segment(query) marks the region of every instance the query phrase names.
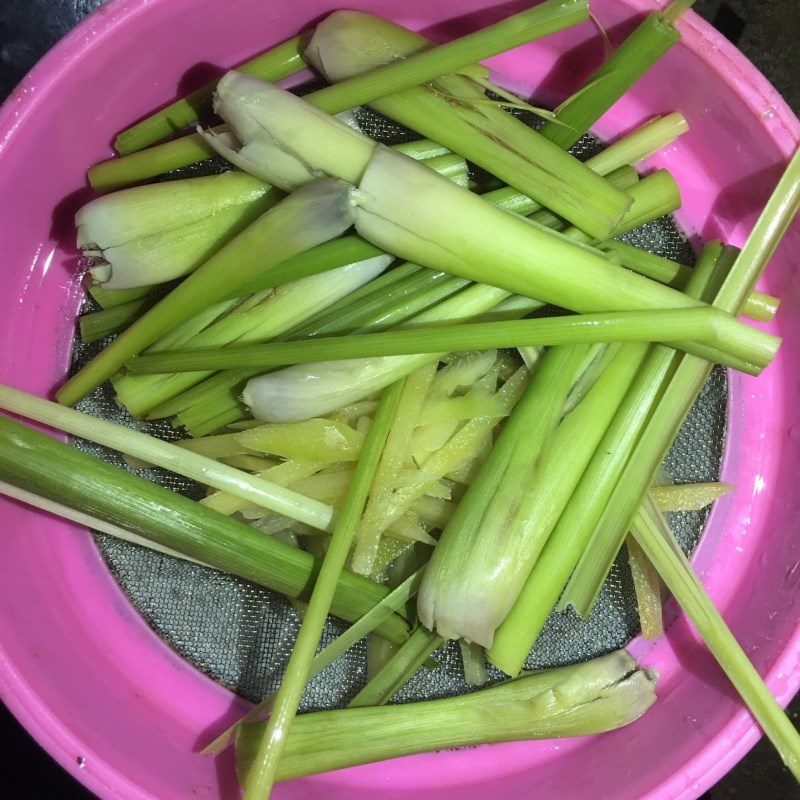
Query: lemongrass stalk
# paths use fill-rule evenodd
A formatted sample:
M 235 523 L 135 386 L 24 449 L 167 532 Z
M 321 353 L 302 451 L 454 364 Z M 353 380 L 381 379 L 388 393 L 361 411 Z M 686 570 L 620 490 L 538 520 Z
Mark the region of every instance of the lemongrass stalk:
M 474 63 L 588 20 L 588 6 L 585 0 L 546 0 L 546 1 L 493 24 L 444 44 L 434 47 L 421 36 L 412 35 L 419 44 L 411 51 L 397 52 L 392 62 L 390 53 L 384 53 L 391 60 L 386 65 L 343 80 L 337 76 L 338 85 L 327 87 L 315 93 L 314 103 L 320 108 L 332 114 L 367 104 L 388 94 L 423 84 L 451 72 L 455 72 Z M 352 24 L 351 18 L 356 12 L 339 11 L 333 13 L 317 26 L 306 48 L 306 57 L 316 65 L 325 69 L 332 36 L 337 37 L 343 15 L 347 24 Z M 362 55 L 356 51 L 352 56 Z
M 271 467 L 276 466 L 276 462 L 270 459 L 264 458 L 250 454 L 237 454 L 230 456 L 222 457 L 221 460 L 226 464 L 233 467 L 251 472 L 261 472 Z
M 370 634 L 384 621 L 389 618 L 396 612 L 402 610 L 418 591 L 424 570 L 423 566 L 411 575 L 314 657 L 309 674 L 309 680 L 319 674 L 362 639 Z M 256 705 L 238 721 L 228 728 L 200 752 L 204 755 L 217 755 L 234 743 L 237 733 L 241 726 L 262 720 L 272 708 L 275 697 L 273 693 Z
M 629 311 L 443 326 L 342 337 L 320 338 L 313 340 L 185 351 L 160 352 L 131 359 L 127 368 L 134 373 L 146 374 L 218 369 L 265 368 L 291 364 L 435 353 L 483 348 L 505 348 L 593 343 L 634 342 L 700 342 L 720 349 L 723 364 L 735 367 L 742 363 L 765 367 L 774 356 L 780 341 L 777 337 L 752 329 L 744 329 L 746 335 L 735 340 L 728 332 L 739 333 L 740 327 L 731 316 L 709 306 L 675 310 Z
M 155 341 L 169 330 L 230 293 L 231 289 L 288 258 L 342 233 L 351 223 L 350 188 L 339 182 L 322 180 L 287 198 L 268 211 L 213 256 L 66 383 L 57 393 L 58 401 L 71 406 L 118 371 L 125 361 Z
M 347 424 L 319 418 L 315 418 L 302 422 L 277 424 L 273 423 L 264 425 L 233 435 L 238 443 L 248 449 L 284 457 L 293 460 L 330 462 L 359 460 L 365 438 Z
M 599 245 L 600 249 L 613 255 L 621 265 L 659 282 L 678 288 L 686 284 L 692 273 L 692 269 L 666 258 L 648 252 L 619 241 L 612 240 Z M 743 315 L 760 322 L 767 322 L 774 318 L 780 304 L 780 299 L 754 290 L 748 297 L 742 310 Z
M 637 542 L 635 536 L 629 535 L 626 540 L 627 555 L 636 597 L 642 637 L 647 640 L 659 638 L 664 635 L 664 630 L 661 588 L 661 582 L 657 572 Z
M 710 505 L 717 500 L 733 491 L 734 486 L 729 483 L 701 483 L 655 486 L 651 486 L 650 493 L 654 501 L 662 512 L 687 511 L 699 511 Z
M 582 461 L 575 461 L 557 486 L 569 485 L 569 491 L 549 526 L 550 534 L 543 549 L 533 565 L 513 606 L 496 632 L 494 643 L 488 655 L 491 662 L 508 674 L 515 675 L 521 670 L 529 652 L 584 552 L 622 469 L 659 395 L 663 383 L 673 371 L 676 357 L 665 348 L 658 346 L 646 354 L 644 361 L 626 384 L 620 386 L 621 393 L 609 415 L 595 428 L 593 415 L 587 419 L 587 428 L 578 422 L 571 441 L 577 444 L 588 441 L 587 430 L 594 430 L 595 436 Z M 727 253 L 717 241 L 706 246 L 686 290 L 689 295 L 699 298 L 707 297 L 706 290 L 717 272 L 727 269 Z M 579 406 L 571 417 L 581 410 Z
M 694 4 L 697 0 L 673 0 L 665 9 L 663 13 L 664 18 L 673 23 L 677 22 Z
M 628 205 L 624 194 L 612 189 L 584 166 L 503 110 L 486 101 L 483 85 L 463 76 L 442 74 L 434 85 L 402 89 L 398 83 L 392 93 L 369 103 L 378 111 L 438 142 L 488 170 L 507 183 L 600 238 L 607 236 Z M 332 82 L 352 80 L 357 74 L 379 75 L 393 66 L 380 68 L 384 64 L 398 58 L 401 65 L 408 62 L 407 56 L 431 45 L 428 40 L 388 21 L 359 12 L 341 11 L 331 15 L 318 26 L 306 51 L 308 59 Z M 222 117 L 230 121 L 223 108 Z
M 391 263 L 391 256 L 382 255 L 344 266 L 279 286 L 259 303 L 249 308 L 242 307 L 198 332 L 183 343 L 181 352 L 197 347 L 225 345 L 237 342 L 263 342 L 279 336 L 350 293 L 369 283 Z M 125 374 L 114 379 L 114 387 L 121 401 L 134 416 L 143 416 L 154 408 L 193 386 L 209 376 L 208 372 L 177 373 L 166 371 L 160 374 L 145 377 Z M 159 352 L 165 345 L 168 337 L 164 337 L 150 347 L 148 353 Z
M 128 189 L 95 199 L 81 208 L 76 215 L 78 245 L 86 254 L 99 259 L 99 266 L 92 269 L 91 274 L 108 289 L 125 289 L 167 282 L 193 271 L 283 197 L 282 193 L 243 172 L 229 172 L 224 174 L 163 183 Z
M 308 499 L 298 494 L 173 444 L 155 438 L 118 424 L 103 420 L 0 384 L 0 408 L 117 450 L 127 455 L 225 491 L 296 520 L 324 530 L 331 530 L 333 514 L 331 507 Z
M 418 598 L 418 612 L 421 622 L 429 629 L 448 639 L 463 638 L 486 647 L 491 647 L 494 630 L 502 617 L 495 619 L 497 602 L 505 592 L 503 574 L 510 566 L 504 557 L 511 543 L 503 541 L 506 530 L 502 523 L 506 515 L 514 512 L 521 482 L 526 483 L 533 472 L 547 440 L 556 426 L 572 386 L 585 368 L 590 349 L 585 346 L 557 347 L 547 351 L 521 399 L 514 409 L 475 479 L 470 485 L 443 533 L 430 561 Z
M 460 650 L 465 682 L 472 687 L 479 687 L 485 685 L 488 681 L 488 672 L 485 665 L 485 652 L 483 648 L 478 645 L 461 640 L 459 641 Z
M 409 754 L 495 742 L 588 735 L 623 727 L 642 715 L 655 701 L 654 678 L 622 650 L 581 664 L 538 672 L 465 695 L 426 702 L 305 714 L 298 717 L 290 733 L 279 777 L 287 779 Z M 245 777 L 250 767 L 264 725 L 243 727 L 236 743 L 239 775 Z
M 185 497 L 94 457 L 10 419 L 0 416 L 0 479 L 54 502 L 65 505 L 124 528 L 162 546 L 291 597 L 306 597 L 309 584 L 320 563 L 306 552 L 262 535 L 243 524 L 218 514 Z M 351 621 L 358 619 L 389 594 L 385 588 L 353 574 L 343 573 L 332 613 Z M 380 625 L 379 633 L 400 644 L 407 638 L 407 624 L 401 617 L 393 616 Z
M 83 315 L 78 319 L 81 338 L 84 343 L 90 343 L 101 340 L 130 326 L 144 313 L 154 305 L 164 295 L 155 294 L 99 311 Z
M 555 111 L 555 120 L 546 122 L 541 132 L 545 137 L 564 148 L 569 148 L 585 133 L 667 52 L 680 40 L 680 33 L 660 14 L 650 14 L 625 40 L 576 93 L 562 103 Z
M 800 780 L 800 733 L 780 707 L 708 596 L 688 560 L 673 537 L 663 516 L 651 499 L 646 498 L 641 509 L 636 515 L 632 534 L 647 557 L 655 567 L 697 631 L 734 686 L 796 780 Z
M 105 310 L 134 301 L 139 301 L 162 290 L 164 287 L 148 286 L 144 286 L 126 290 L 112 290 L 104 288 L 100 285 L 89 280 L 85 281 L 86 290 L 93 300 L 97 303 Z
M 121 132 L 115 139 L 115 149 L 122 155 L 139 151 L 198 121 L 202 117 L 211 112 L 216 82 L 212 82 L 196 90 Z M 236 67 L 241 71 L 274 82 L 281 80 L 303 69 L 305 65 L 302 53 L 302 38 L 297 36 Z
M 391 425 L 403 388 L 402 382 L 392 386 L 384 392 L 375 415 L 372 426 L 364 441 L 357 467 L 333 531 L 332 536 L 296 639 L 253 765 L 244 784 L 244 800 L 259 800 L 269 796 L 277 775 L 277 770 L 290 728 L 298 710 L 303 691 L 308 680 L 315 651 L 329 613 L 339 578 L 343 571 Z
M 581 559 L 570 582 L 568 599 L 580 613 L 587 614 L 621 544 L 619 526 L 627 526 L 636 510 L 634 500 L 642 497 L 647 487 L 642 481 L 643 476 L 652 477 L 666 453 L 692 403 L 704 384 L 710 371 L 710 364 L 696 357 L 683 357 L 620 477 L 619 484 L 592 536 L 594 560 Z M 800 207 L 800 150 L 790 162 L 743 248 L 727 273 L 713 304 L 730 313 L 739 313 Z
M 411 634 L 408 639 L 389 660 L 384 666 L 356 695 L 348 704 L 348 708 L 358 708 L 385 705 L 410 679 L 413 675 L 444 642 L 442 638 L 419 625 Z
M 405 379 L 404 386 L 381 459 L 376 472 L 366 507 L 357 529 L 354 547 L 350 562 L 351 568 L 354 572 L 365 575 L 372 575 L 382 532 L 380 520 L 408 456 L 409 442 L 418 422 L 422 406 L 436 371 L 436 365 L 431 363 L 412 373 Z
M 209 566 L 202 562 L 175 550 L 163 546 L 158 543 L 130 531 L 118 525 L 112 524 L 104 520 L 45 498 L 9 483 L 0 481 L 0 495 L 19 501 L 37 509 L 73 522 L 86 528 L 90 531 L 96 531 L 133 544 L 182 560 L 202 566 Z

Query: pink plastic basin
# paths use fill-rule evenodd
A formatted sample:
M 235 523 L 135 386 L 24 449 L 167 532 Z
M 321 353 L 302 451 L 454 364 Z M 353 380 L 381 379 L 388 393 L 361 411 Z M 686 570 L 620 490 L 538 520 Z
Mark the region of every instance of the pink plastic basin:
M 0 112 L 0 209 L 3 261 L 0 276 L 0 381 L 47 395 L 65 373 L 80 291 L 76 280 L 71 215 L 86 197 L 84 170 L 108 154 L 113 133 L 219 69 L 286 38 L 338 5 L 334 0 L 112 0 L 66 38 L 26 78 Z M 85 531 L 4 501 L 0 569 L 0 696 L 60 763 L 101 797 L 140 800 L 237 797 L 230 757 L 212 761 L 195 754 L 197 742 L 245 709 L 245 704 L 186 664 L 153 634 L 119 590 Z M 419 756 L 295 781 L 278 787 L 276 798 L 440 799 L 443 789 L 465 800 L 536 797 L 540 800 L 695 800 L 756 742 L 760 732 L 683 618 L 677 616 L 665 639 L 649 645 L 637 640 L 632 650 L 661 673 L 658 703 L 643 719 L 619 732 L 581 740 L 512 744 Z M 723 478 L 739 486 L 735 497 L 718 502 L 695 561 L 713 598 L 779 699 L 787 702 L 800 684 L 797 599 L 800 576 L 800 494 L 796 487 L 800 433 L 800 378 L 794 368 L 800 358 L 800 228 L 794 227 L 780 249 L 762 287 L 784 298 L 779 316 L 770 329 L 786 338 L 781 353 L 759 380 L 732 375 L 729 436 Z M 602 120 L 597 133 L 610 138 L 653 115 L 681 109 L 693 130 L 652 163 L 670 168 L 684 191 L 679 221 L 698 240 L 717 236 L 741 245 L 800 135 L 800 123 L 750 62 L 692 13 L 681 24 L 684 40 Z M 494 59 L 493 66 L 511 89 L 534 93 L 544 102 L 556 102 L 577 87 L 602 56 L 602 45 L 590 24 Z M 484 0 L 355 0 L 351 4 L 447 39 L 527 4 L 514 2 L 492 7 Z M 595 12 L 617 42 L 652 4 L 642 0 L 596 0 Z

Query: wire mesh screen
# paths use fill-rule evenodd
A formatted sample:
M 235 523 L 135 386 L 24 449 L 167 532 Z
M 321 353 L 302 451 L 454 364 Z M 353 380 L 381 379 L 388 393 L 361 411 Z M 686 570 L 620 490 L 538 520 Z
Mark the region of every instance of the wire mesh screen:
M 288 601 L 274 593 L 240 579 L 167 557 L 98 533 L 97 544 L 118 583 L 155 632 L 198 669 L 246 699 L 257 701 L 278 687 L 299 623 L 298 614 Z M 526 664 L 528 668 L 561 665 L 594 657 L 625 645 L 639 630 L 634 590 L 627 566 L 617 562 L 589 619 L 583 622 L 572 610 L 552 614 Z M 690 414 L 664 466 L 676 482 L 715 481 L 719 476 L 726 424 L 727 381 L 725 371 L 717 367 Z M 362 687 L 366 679 L 366 647 L 363 641 L 308 684 L 303 703 L 304 710 L 342 706 Z M 398 695 L 396 701 L 434 698 L 466 691 L 458 648 L 452 643 L 436 653 L 438 668 L 422 668 Z M 625 236 L 626 241 L 687 265 L 693 265 L 693 251 L 671 218 L 663 218 Z M 81 410 L 171 440 L 182 437 L 168 422 L 145 424 L 134 421 L 119 406 L 108 383 L 81 404 Z M 357 119 L 368 134 L 390 144 L 415 138 L 407 131 L 369 110 L 360 110 Z M 697 545 L 706 516 L 703 512 L 670 515 L 673 528 L 687 554 Z M 138 470 L 144 476 L 197 499 L 202 493 L 200 486 L 159 469 Z M 73 369 L 81 368 L 107 341 L 88 345 L 75 341 Z M 119 455 L 84 441 L 76 441 L 76 446 L 129 469 Z M 597 139 L 587 135 L 575 146 L 575 154 L 585 159 L 603 147 Z M 169 177 L 206 174 L 226 168 L 216 159 Z M 325 631 L 323 645 L 343 631 L 343 624 L 330 618 Z M 489 671 L 492 681 L 502 677 L 498 671 Z

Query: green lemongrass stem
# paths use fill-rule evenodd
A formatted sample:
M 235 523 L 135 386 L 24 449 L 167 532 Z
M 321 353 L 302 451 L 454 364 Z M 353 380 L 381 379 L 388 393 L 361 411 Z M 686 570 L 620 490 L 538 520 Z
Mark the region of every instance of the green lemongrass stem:
M 322 110 L 334 114 L 367 104 L 382 97 L 420 85 L 498 54 L 588 20 L 588 6 L 586 0 L 546 0 L 546 1 L 479 30 L 433 48 L 423 37 L 414 52 L 400 52 L 396 54 L 399 59 L 348 78 L 314 93 L 312 102 Z M 324 63 L 324 54 L 319 52 L 320 39 L 331 24 L 336 29 L 337 12 L 333 12 L 326 20 L 319 24 L 306 49 L 307 58 L 313 52 L 315 64 Z
M 617 312 L 432 327 L 425 326 L 407 330 L 258 345 L 154 353 L 133 358 L 128 363 L 128 370 L 138 374 L 258 367 L 262 368 L 314 362 L 446 352 L 461 350 L 595 343 L 634 342 L 680 342 L 688 340 L 727 350 L 721 354 L 721 363 L 736 367 L 741 362 L 762 367 L 768 364 L 777 350 L 780 339 L 757 330 L 744 328 L 745 336 L 738 336 L 740 327 L 731 316 L 711 307 L 696 307 L 687 309 Z M 727 334 L 731 330 L 738 340 Z
M 692 273 L 692 269 L 671 260 L 616 240 L 612 240 L 598 245 L 603 251 L 613 255 L 625 267 L 659 282 L 678 288 L 686 284 Z M 773 319 L 780 305 L 780 299 L 754 290 L 747 298 L 742 310 L 743 315 L 760 322 L 768 322 Z
M 212 82 L 194 91 L 123 131 L 116 137 L 115 148 L 119 154 L 124 155 L 139 151 L 194 123 L 212 111 L 213 97 L 217 82 Z M 276 82 L 302 70 L 306 66 L 302 53 L 302 39 L 299 35 L 242 64 L 236 69 L 271 82 Z
M 186 320 L 229 294 L 232 287 L 243 284 L 254 276 L 307 249 L 337 236 L 349 227 L 352 217 L 348 188 L 345 184 L 325 180 L 311 184 L 305 189 L 290 196 L 268 211 L 202 265 L 65 384 L 57 393 L 58 401 L 66 405 L 73 405 L 118 371 L 125 361 Z
M 163 286 L 143 286 L 125 290 L 113 290 L 104 288 L 90 280 L 85 280 L 84 284 L 88 293 L 92 298 L 96 302 L 100 305 L 102 309 L 108 309 L 131 302 L 141 300 L 153 294 L 163 290 Z
M 622 473 L 618 485 L 592 537 L 593 560 L 582 559 L 576 568 L 568 588 L 567 598 L 580 613 L 587 614 L 623 541 L 618 526 L 627 527 L 636 510 L 634 499 L 642 497 L 647 488 L 642 480 L 644 476 L 652 478 L 666 453 L 691 405 L 707 379 L 711 365 L 698 357 L 682 359 Z M 800 150 L 789 164 L 748 239 L 726 276 L 713 304 L 729 313 L 739 313 L 800 207 Z
M 447 639 L 463 638 L 486 647 L 491 647 L 494 630 L 502 617 L 495 619 L 498 593 L 504 593 L 503 573 L 509 566 L 504 557 L 512 543 L 503 540 L 507 530 L 503 524 L 504 514 L 511 513 L 518 500 L 520 483 L 525 484 L 539 459 L 543 447 L 556 426 L 573 385 L 585 368 L 591 348 L 584 346 L 560 347 L 547 350 L 533 375 L 523 396 L 515 407 L 477 475 L 468 488 L 443 532 L 430 560 L 418 599 L 418 614 L 423 625 Z
M 650 487 L 650 494 L 662 512 L 689 511 L 700 511 L 717 500 L 733 491 L 734 487 L 732 484 L 716 482 L 710 483 L 678 484 L 674 485 L 654 486 Z
M 290 728 L 298 710 L 302 694 L 308 680 L 315 652 L 329 612 L 339 578 L 343 571 L 367 498 L 403 389 L 402 381 L 385 390 L 381 398 L 371 428 L 365 439 L 355 472 L 339 514 L 304 616 L 256 755 L 256 759 L 244 785 L 244 800 L 261 800 L 270 796 Z
M 319 674 L 359 641 L 370 634 L 384 621 L 403 608 L 417 594 L 424 570 L 424 566 L 407 578 L 371 609 L 314 657 L 309 673 L 309 680 Z M 274 692 L 252 708 L 239 720 L 218 736 L 200 752 L 204 755 L 217 755 L 233 743 L 240 726 L 256 722 L 265 718 L 266 714 L 272 709 L 275 697 Z M 0 493 L 5 489 L 0 483 Z
M 248 526 L 212 511 L 189 499 L 8 418 L 0 416 L 0 480 L 50 500 L 124 528 L 162 546 L 290 597 L 305 598 L 320 562 L 306 552 L 259 533 Z M 332 613 L 346 620 L 356 621 L 388 595 L 388 589 L 351 573 L 342 573 Z M 381 635 L 399 644 L 408 638 L 407 622 L 395 614 L 377 629 Z
M 358 527 L 350 563 L 353 572 L 365 575 L 372 575 L 382 532 L 380 524 L 384 509 L 389 501 L 409 453 L 409 442 L 418 423 L 423 405 L 436 371 L 436 365 L 431 363 L 411 374 L 406 378 L 393 423 L 375 477 L 364 513 Z
M 81 208 L 75 216 L 78 246 L 88 255 L 97 259 L 89 274 L 109 289 L 123 289 L 162 283 L 181 277 L 194 270 L 265 212 L 281 200 L 283 193 L 242 172 L 229 172 L 224 174 L 166 182 L 124 190 L 92 200 Z
M 357 694 L 348 704 L 348 708 L 371 707 L 385 705 L 410 679 L 414 674 L 444 642 L 441 637 L 419 625 L 382 668 Z
M 655 701 L 654 676 L 641 669 L 627 653 L 621 651 L 577 665 L 530 673 L 517 680 L 505 682 L 461 696 L 425 702 L 304 714 L 298 717 L 290 733 L 279 777 L 285 779 L 421 752 L 494 742 L 587 735 L 622 727 L 642 715 Z M 237 759 L 240 776 L 247 775 L 264 725 L 243 727 L 237 741 Z
M 332 530 L 333 510 L 330 506 L 309 499 L 299 494 L 178 446 L 115 423 L 94 417 L 4 385 L 0 385 L 0 408 L 119 451 L 129 456 L 163 468 L 226 492 L 321 530 Z
M 485 685 L 488 681 L 488 673 L 485 663 L 485 652 L 483 648 L 478 645 L 461 640 L 459 640 L 460 650 L 465 683 L 472 687 L 479 687 Z
M 575 416 L 585 404 L 581 404 L 565 422 L 576 424 L 571 441 L 580 445 L 591 443 L 581 461 L 571 459 L 564 476 L 555 484 L 557 488 L 569 487 L 562 504 L 553 504 L 557 513 L 542 530 L 551 532 L 510 611 L 496 633 L 494 643 L 488 655 L 491 662 L 508 674 L 515 675 L 521 670 L 527 656 L 586 548 L 616 481 L 661 389 L 662 383 L 670 374 L 675 356 L 666 348 L 658 347 L 650 350 L 625 385 L 615 383 L 622 391 L 610 414 L 595 426 L 596 414 L 588 416 L 585 428 Z M 723 246 L 717 242 L 706 246 L 686 290 L 689 295 L 699 298 L 705 297 L 708 284 L 712 283 L 716 270 L 726 268 Z M 569 444 L 570 452 L 574 452 L 577 444 Z M 587 434 L 594 432 L 593 441 Z
M 637 27 L 576 93 L 563 102 L 555 111 L 555 120 L 547 121 L 542 129 L 542 135 L 565 149 L 570 147 L 585 133 L 667 52 L 680 40 L 680 33 L 660 14 L 651 14 Z
M 459 153 L 525 194 L 601 239 L 608 237 L 627 206 L 624 193 L 614 190 L 567 153 L 485 98 L 483 85 L 460 75 L 443 75 L 435 84 L 401 90 L 399 84 L 390 94 L 369 103 L 378 111 Z M 361 12 L 341 11 L 331 15 L 318 26 L 306 51 L 307 58 L 333 83 L 354 79 L 358 73 L 378 74 L 391 67 L 379 67 L 394 58 L 400 65 L 429 51 L 430 43 L 427 39 L 390 22 Z M 230 123 L 236 125 L 221 106 L 221 115 Z M 221 82 L 219 95 L 224 94 Z
M 84 343 L 92 343 L 125 329 L 135 322 L 139 317 L 153 306 L 164 295 L 158 294 L 153 294 L 138 300 L 134 300 L 99 311 L 83 315 L 78 319 L 81 338 Z
M 728 627 L 706 592 L 685 555 L 675 540 L 664 517 L 650 498 L 646 498 L 636 515 L 632 530 L 634 538 L 656 569 L 711 652 L 722 668 L 796 780 L 800 780 L 800 734 L 783 711 Z
M 37 509 L 62 518 L 82 526 L 91 531 L 96 531 L 133 544 L 182 560 L 202 566 L 209 567 L 205 563 L 132 532 L 118 525 L 112 524 L 102 519 L 84 513 L 0 480 L 0 495 L 14 499 Z
M 391 256 L 381 255 L 367 260 L 351 264 L 282 285 L 249 307 L 243 304 L 227 315 L 198 331 L 181 345 L 181 352 L 192 348 L 267 341 L 286 332 L 349 293 L 366 285 L 386 268 L 392 260 Z M 208 377 L 208 372 L 169 373 L 146 377 L 124 374 L 112 380 L 118 396 L 134 416 L 143 416 L 155 406 L 164 402 Z M 166 336 L 155 343 L 146 352 L 153 353 L 169 347 Z
M 627 555 L 636 597 L 642 637 L 647 640 L 659 638 L 664 635 L 661 583 L 658 573 L 637 542 L 633 535 L 629 535 L 626 540 Z
M 678 22 L 685 13 L 692 8 L 696 0 L 673 0 L 665 9 L 663 12 L 663 17 L 667 20 L 672 23 Z
M 800 148 L 789 163 L 772 195 L 763 210 L 746 243 L 726 279 L 719 294 L 717 304 L 720 308 L 733 312 L 739 309 L 751 293 L 800 208 Z

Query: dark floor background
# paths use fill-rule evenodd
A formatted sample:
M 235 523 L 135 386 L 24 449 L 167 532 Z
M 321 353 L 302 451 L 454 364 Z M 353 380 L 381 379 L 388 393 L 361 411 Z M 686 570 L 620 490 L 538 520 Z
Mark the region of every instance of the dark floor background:
M 796 112 L 800 113 L 800 76 L 796 56 L 800 33 L 800 0 L 698 0 L 695 9 L 743 50 L 781 92 Z M 4 98 L 34 63 L 80 19 L 101 4 L 104 0 L 0 0 L 0 99 Z M 4 708 L 0 705 L 0 800 L 18 800 L 47 797 L 62 800 L 89 800 L 89 793 L 69 778 L 33 741 Z M 704 800 L 800 800 L 800 790 L 769 745 L 762 740 L 734 771 L 704 796 Z M 800 712 L 800 699 L 792 706 L 792 717 L 797 723 Z

